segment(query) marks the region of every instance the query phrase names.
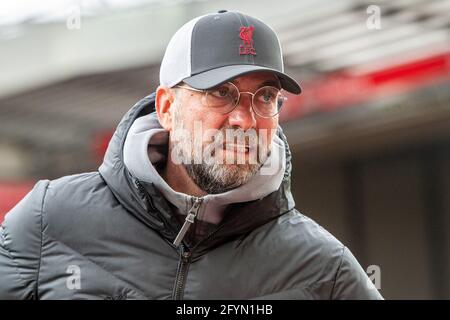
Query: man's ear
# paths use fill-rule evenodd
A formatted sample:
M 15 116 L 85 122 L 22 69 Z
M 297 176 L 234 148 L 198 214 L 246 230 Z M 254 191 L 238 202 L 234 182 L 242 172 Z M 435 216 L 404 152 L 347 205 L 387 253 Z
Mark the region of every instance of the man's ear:
M 173 111 L 175 97 L 173 91 L 169 87 L 163 86 L 159 86 L 156 90 L 155 103 L 155 108 L 157 115 L 159 121 L 161 125 L 165 130 L 170 131 L 172 128 Z

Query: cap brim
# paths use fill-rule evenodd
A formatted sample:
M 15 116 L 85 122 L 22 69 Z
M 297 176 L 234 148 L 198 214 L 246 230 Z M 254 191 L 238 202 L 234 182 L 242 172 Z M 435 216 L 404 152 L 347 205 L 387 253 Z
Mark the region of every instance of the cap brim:
M 282 88 L 287 91 L 294 94 L 301 94 L 301 87 L 294 79 L 287 75 L 274 69 L 255 65 L 232 65 L 221 67 L 200 73 L 184 79 L 183 81 L 193 88 L 200 89 L 209 89 L 240 76 L 263 71 L 274 73 L 279 78 Z

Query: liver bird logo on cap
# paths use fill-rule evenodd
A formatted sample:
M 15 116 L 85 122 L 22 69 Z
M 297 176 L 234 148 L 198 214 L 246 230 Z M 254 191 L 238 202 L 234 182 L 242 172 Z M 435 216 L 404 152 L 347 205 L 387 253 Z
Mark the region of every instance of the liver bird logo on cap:
M 252 40 L 254 30 L 254 26 L 248 26 L 250 27 L 242 26 L 240 29 L 239 36 L 243 41 L 239 48 L 239 54 L 242 55 L 246 55 L 250 54 L 252 55 L 256 55 L 256 52 L 253 46 L 253 38 Z

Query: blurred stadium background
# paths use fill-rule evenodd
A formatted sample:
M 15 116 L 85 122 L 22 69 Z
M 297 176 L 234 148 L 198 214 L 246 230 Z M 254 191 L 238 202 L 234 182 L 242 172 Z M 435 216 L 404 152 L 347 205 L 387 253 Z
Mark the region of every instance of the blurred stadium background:
M 195 16 L 221 9 L 238 10 L 262 19 L 277 31 L 281 39 L 287 71 L 301 83 L 304 92 L 300 97 L 291 96 L 280 117 L 293 153 L 294 167 L 292 187 L 299 210 L 319 222 L 352 250 L 363 266 L 378 265 L 381 271 L 381 293 L 387 299 L 450 299 L 450 293 L 450 66 L 450 0 L 407 0 L 385 1 L 340 0 L 238 1 L 166 1 L 136 0 L 122 1 L 16 0 L 0 2 L 0 218 L 24 196 L 38 179 L 52 179 L 64 175 L 97 170 L 110 137 L 121 116 L 140 98 L 154 91 L 158 83 L 159 64 L 166 45 L 177 28 Z

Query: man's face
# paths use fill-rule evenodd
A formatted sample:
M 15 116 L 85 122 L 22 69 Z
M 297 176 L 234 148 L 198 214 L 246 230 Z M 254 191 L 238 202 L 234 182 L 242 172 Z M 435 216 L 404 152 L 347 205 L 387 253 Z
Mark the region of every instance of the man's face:
M 200 188 L 210 194 L 223 192 L 237 187 L 247 182 L 259 169 L 270 153 L 272 140 L 278 124 L 278 116 L 270 117 L 262 117 L 254 113 L 251 105 L 252 95 L 243 93 L 237 105 L 231 112 L 224 114 L 204 104 L 204 93 L 180 88 L 176 88 L 176 97 L 174 102 L 173 125 L 170 134 L 170 149 L 173 155 L 183 159 L 182 163 L 193 180 Z M 249 92 L 254 93 L 260 88 L 266 86 L 280 87 L 278 77 L 265 71 L 236 78 L 231 81 L 241 92 Z

